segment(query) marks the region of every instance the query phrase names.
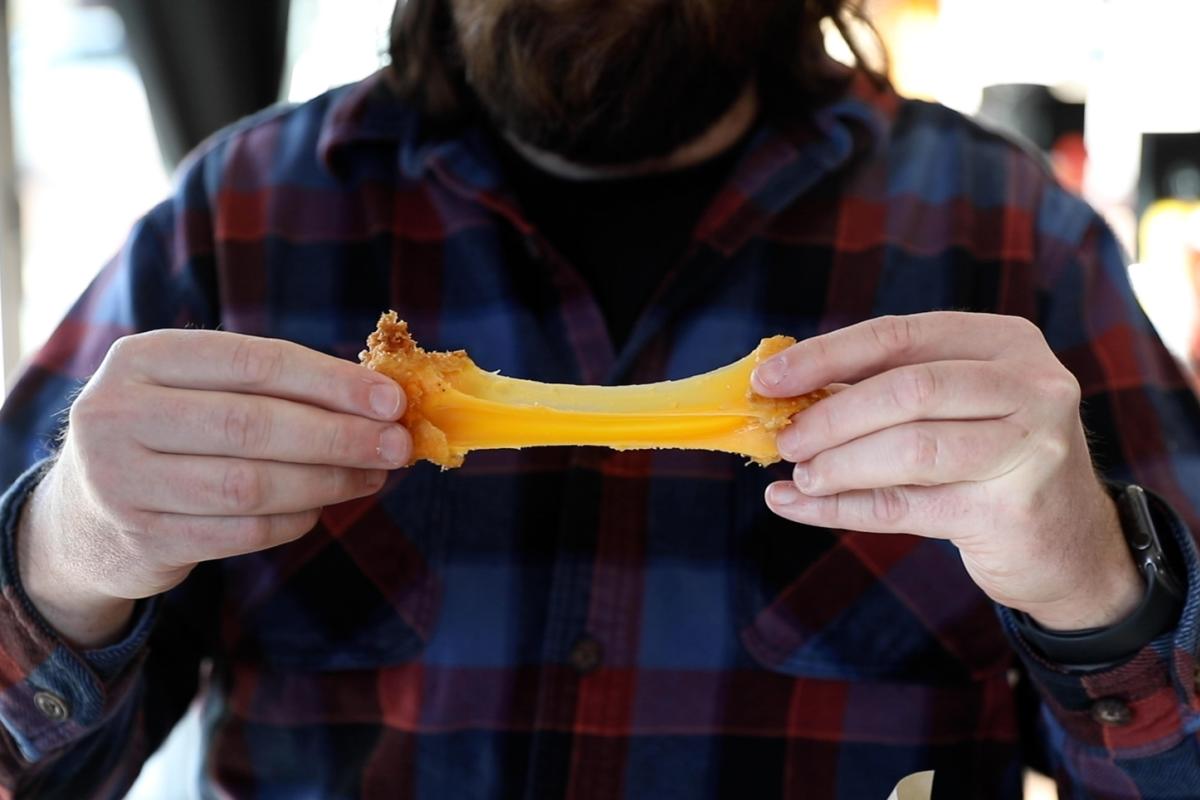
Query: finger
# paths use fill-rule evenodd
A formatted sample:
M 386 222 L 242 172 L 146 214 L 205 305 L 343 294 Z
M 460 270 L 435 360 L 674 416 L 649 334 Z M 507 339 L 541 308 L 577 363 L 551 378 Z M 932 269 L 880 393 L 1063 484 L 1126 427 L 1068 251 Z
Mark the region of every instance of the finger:
M 1029 433 L 1010 420 L 944 421 L 908 423 L 879 431 L 818 454 L 809 461 L 798 464 L 794 471 L 794 484 L 809 496 L 826 496 L 849 491 L 908 485 L 924 486 L 990 480 L 1006 474 L 1018 465 L 1030 444 Z
M 147 388 L 144 401 L 139 404 L 139 419 L 135 433 L 138 443 L 150 450 L 169 454 L 226 456 L 304 464 L 320 464 L 375 469 L 400 467 L 411 459 L 411 438 L 402 426 L 274 398 L 215 391 L 195 391 L 156 386 Z
M 257 516 L 229 516 L 219 517 L 161 513 L 149 525 L 162 537 L 165 557 L 182 566 L 261 551 L 299 539 L 313 529 L 319 520 L 321 509 L 317 508 L 295 513 Z
M 149 382 L 177 388 L 225 391 L 265 395 L 301 402 L 332 410 L 384 420 L 396 420 L 404 413 L 405 399 L 401 388 L 389 378 L 359 365 L 282 340 L 260 338 L 225 332 L 193 330 L 162 330 L 130 337 L 119 342 L 122 356 L 134 371 Z
M 181 456 L 150 453 L 130 467 L 132 474 L 126 484 L 136 496 L 124 499 L 140 511 L 219 516 L 252 516 L 293 513 L 369 495 L 379 490 L 386 479 L 387 471 L 328 466 L 292 464 L 211 456 Z
M 949 539 L 966 533 L 978 486 L 974 484 L 927 487 L 891 487 L 880 489 L 850 492 L 824 497 L 810 497 L 799 492 L 791 482 L 784 481 L 771 484 L 766 491 L 767 504 L 774 513 L 789 520 L 819 527 L 877 533 L 905 533 L 935 538 Z
M 1037 328 L 1022 318 L 988 314 L 953 312 L 930 312 L 921 314 L 881 317 L 800 342 L 758 366 L 752 376 L 753 389 L 764 396 L 781 397 L 803 394 L 834 382 L 852 383 L 894 367 L 930 361 L 959 360 L 988 360 L 1018 344 L 1041 338 Z
M 791 425 L 779 434 L 776 444 L 782 456 L 793 462 L 806 461 L 818 453 L 880 430 L 907 422 L 925 419 L 990 419 L 1010 415 L 1022 407 L 1028 391 L 992 361 L 944 361 L 898 367 L 849 387 L 797 414 Z

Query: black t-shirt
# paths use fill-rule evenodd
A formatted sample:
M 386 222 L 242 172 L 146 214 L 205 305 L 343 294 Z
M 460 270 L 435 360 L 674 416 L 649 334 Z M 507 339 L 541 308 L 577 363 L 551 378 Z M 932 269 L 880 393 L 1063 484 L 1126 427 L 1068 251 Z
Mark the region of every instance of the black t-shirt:
M 643 176 L 594 180 L 576 180 L 556 176 L 538 168 L 507 146 L 500 146 L 503 170 L 527 219 L 564 258 L 579 271 L 592 288 L 617 348 L 627 339 L 643 309 L 668 272 L 683 258 L 700 217 L 726 180 L 745 145 L 742 141 L 709 160 L 682 170 Z

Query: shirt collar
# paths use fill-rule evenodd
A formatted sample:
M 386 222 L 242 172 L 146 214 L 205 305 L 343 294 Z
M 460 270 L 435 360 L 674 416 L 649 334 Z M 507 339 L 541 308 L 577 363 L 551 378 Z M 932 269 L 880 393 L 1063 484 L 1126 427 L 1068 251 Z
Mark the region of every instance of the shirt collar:
M 384 68 L 360 82 L 336 91 L 322 127 L 318 141 L 318 156 L 326 167 L 335 173 L 345 152 L 357 145 L 373 143 L 389 143 L 397 146 L 401 174 L 414 179 L 424 178 L 432 169 L 446 165 L 469 186 L 480 189 L 492 188 L 498 181 L 498 173 L 483 131 L 474 126 L 461 126 L 451 134 L 434 132 L 416 109 L 396 97 Z
M 749 233 L 744 223 L 748 217 L 771 216 L 822 178 L 846 165 L 857 155 L 877 151 L 886 140 L 899 103 L 891 87 L 879 87 L 866 76 L 858 72 L 840 97 L 788 123 L 761 121 L 730 180 L 699 223 L 698 235 L 724 250 L 736 247 Z M 415 108 L 398 99 L 389 85 L 386 69 L 335 93 L 318 139 L 318 156 L 333 173 L 352 146 L 370 143 L 391 143 L 397 147 L 399 171 L 409 179 L 420 180 L 433 174 L 456 190 L 507 216 L 525 232 L 530 227 L 508 197 L 489 136 L 478 126 L 464 126 L 450 134 L 432 131 Z
M 777 214 L 821 180 L 863 158 L 879 153 L 886 143 L 900 100 L 889 86 L 880 87 L 863 73 L 856 73 L 841 96 L 808 112 L 784 121 L 765 120 L 754 134 L 746 153 L 736 167 L 730 180 L 717 196 L 699 223 L 696 237 L 724 253 L 731 253 Z

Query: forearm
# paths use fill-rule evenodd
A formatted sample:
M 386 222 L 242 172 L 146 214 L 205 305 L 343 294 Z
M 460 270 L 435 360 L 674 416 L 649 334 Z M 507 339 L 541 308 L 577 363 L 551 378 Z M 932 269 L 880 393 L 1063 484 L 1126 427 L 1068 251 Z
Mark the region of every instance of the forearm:
M 89 588 L 85 579 L 70 572 L 72 558 L 55 539 L 55 532 L 64 526 L 91 524 L 84 520 L 68 518 L 61 508 L 62 487 L 58 471 L 51 467 L 25 503 L 19 518 L 16 536 L 16 555 L 20 580 L 27 596 L 44 619 L 69 643 L 80 648 L 100 647 L 116 641 L 126 629 L 133 613 L 135 601 L 106 596 Z

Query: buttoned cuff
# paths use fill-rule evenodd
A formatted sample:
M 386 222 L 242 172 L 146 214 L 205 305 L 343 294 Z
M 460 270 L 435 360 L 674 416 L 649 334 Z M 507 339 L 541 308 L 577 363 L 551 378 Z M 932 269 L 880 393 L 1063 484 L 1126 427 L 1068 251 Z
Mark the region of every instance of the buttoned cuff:
M 1200 675 L 1197 671 L 1197 632 L 1200 625 L 1200 560 L 1187 526 L 1174 511 L 1162 504 L 1158 510 L 1167 523 L 1168 533 L 1178 545 L 1184 563 L 1187 594 L 1177 628 L 1156 638 L 1127 660 L 1108 668 L 1083 672 L 1047 661 L 1022 638 L 1011 609 L 997 607 L 1002 625 L 1044 699 L 1047 713 L 1075 743 L 1111 758 L 1131 758 L 1161 753 L 1175 746 L 1200 720 Z
M 26 760 L 34 762 L 86 735 L 109 716 L 129 693 L 158 609 L 156 600 L 140 603 L 130 632 L 121 642 L 102 648 L 79 653 L 67 644 L 39 614 L 21 586 L 16 562 L 15 536 L 20 513 L 44 471 L 44 462 L 24 473 L 0 499 L 0 721 Z

